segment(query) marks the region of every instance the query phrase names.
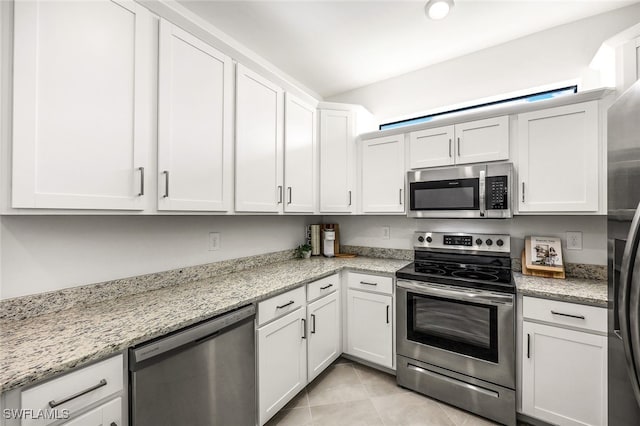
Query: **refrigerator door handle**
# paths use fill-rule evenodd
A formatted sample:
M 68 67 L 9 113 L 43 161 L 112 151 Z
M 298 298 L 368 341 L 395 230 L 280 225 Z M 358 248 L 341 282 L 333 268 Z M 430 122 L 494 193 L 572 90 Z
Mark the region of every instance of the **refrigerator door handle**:
M 620 276 L 620 287 L 618 293 L 618 310 L 620 329 L 627 366 L 627 371 L 630 375 L 632 386 L 636 400 L 640 403 L 640 380 L 638 368 L 640 359 L 634 359 L 634 353 L 640 357 L 640 335 L 632 340 L 632 331 L 638 332 L 638 306 L 640 294 L 638 279 L 638 275 L 633 276 L 632 273 L 640 274 L 640 264 L 636 260 L 637 256 L 638 240 L 640 236 L 640 204 L 639 204 L 632 222 L 627 239 L 622 260 Z M 635 299 L 635 305 L 633 305 L 630 296 L 633 290 L 636 294 Z M 636 324 L 632 323 L 631 314 L 635 317 Z M 637 264 L 633 270 L 633 263 Z M 631 329 L 633 324 L 634 331 Z
M 640 323 L 639 325 L 640 317 L 640 250 L 637 249 L 633 267 L 633 273 L 630 284 L 629 309 L 629 324 L 630 344 L 634 362 L 633 369 L 635 372 L 635 377 L 632 376 L 632 381 L 637 401 L 640 405 Z M 632 374 L 634 371 L 628 371 Z

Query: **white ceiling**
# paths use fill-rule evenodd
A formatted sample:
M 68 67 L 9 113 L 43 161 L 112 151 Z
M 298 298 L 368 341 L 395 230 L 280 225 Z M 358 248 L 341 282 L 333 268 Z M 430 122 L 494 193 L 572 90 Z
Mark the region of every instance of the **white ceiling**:
M 585 0 L 538 0 L 534 1 L 506 0 L 499 1 L 471 0 L 457 0 L 449 16 L 441 21 L 432 21 L 424 16 L 425 1 L 244 1 L 178 0 L 183 5 L 325 98 L 340 93 L 518 38 L 529 34 L 635 3 L 638 1 Z

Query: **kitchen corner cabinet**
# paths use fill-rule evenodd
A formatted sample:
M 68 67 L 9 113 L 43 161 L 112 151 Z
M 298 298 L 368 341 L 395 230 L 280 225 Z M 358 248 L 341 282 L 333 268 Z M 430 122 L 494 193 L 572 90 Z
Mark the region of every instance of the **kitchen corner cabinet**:
M 17 1 L 14 7 L 12 208 L 21 208 L 142 210 L 144 206 L 147 152 L 151 142 L 154 108 L 152 95 L 155 88 L 153 52 L 154 37 L 151 13 L 135 2 L 98 0 L 89 2 Z
M 559 426 L 605 426 L 607 422 L 607 364 L 606 309 L 526 297 L 523 303 L 523 313 L 524 319 L 522 329 L 522 410 L 524 414 Z
M 160 22 L 159 56 L 158 189 L 158 210 L 227 211 L 231 208 L 232 186 L 232 126 L 233 66 L 232 59 L 162 18 Z
M 361 189 L 362 199 L 362 213 L 381 213 L 394 212 L 403 213 L 405 209 L 405 165 L 404 134 L 362 141 L 361 151 L 362 179 Z
M 354 213 L 355 153 L 354 130 L 355 113 L 351 111 L 333 110 L 320 110 L 320 211 L 324 213 Z
M 283 103 L 284 90 L 273 83 L 238 63 L 236 77 L 236 100 L 235 191 L 235 210 L 239 212 L 256 212 L 277 213 L 283 211 L 284 194 L 283 179 Z
M 349 273 L 346 305 L 347 317 L 347 344 L 346 353 L 364 360 L 392 369 L 394 365 L 393 346 L 393 289 L 392 278 L 353 273 Z
M 285 93 L 284 163 L 285 201 L 284 212 L 307 213 L 312 213 L 316 211 L 317 205 L 317 165 L 316 108 L 306 103 L 289 93 Z
M 509 159 L 509 116 L 502 116 L 441 127 L 412 132 L 409 135 L 410 168 L 415 169 L 460 164 L 505 160 Z
M 520 213 L 573 212 L 597 212 L 599 208 L 599 182 L 601 170 L 599 160 L 598 101 L 593 101 L 520 114 L 517 118 L 518 124 L 518 209 Z

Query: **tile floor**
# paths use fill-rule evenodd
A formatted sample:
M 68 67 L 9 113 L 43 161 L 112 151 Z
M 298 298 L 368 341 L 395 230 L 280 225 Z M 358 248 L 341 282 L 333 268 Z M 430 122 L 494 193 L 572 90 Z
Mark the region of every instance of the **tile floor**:
M 268 422 L 266 426 L 325 426 L 372 426 L 376 425 L 391 426 L 486 426 L 496 424 L 490 421 L 408 390 L 397 386 L 395 376 L 390 375 L 343 358 L 339 359 L 302 391 L 286 406 Z

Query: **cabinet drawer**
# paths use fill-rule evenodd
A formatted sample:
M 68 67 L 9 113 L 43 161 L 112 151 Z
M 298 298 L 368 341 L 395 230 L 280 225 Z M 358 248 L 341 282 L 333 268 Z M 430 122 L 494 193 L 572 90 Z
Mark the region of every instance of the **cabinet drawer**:
M 523 317 L 526 319 L 533 319 L 561 325 L 576 327 L 603 333 L 607 331 L 607 310 L 602 308 L 558 301 L 529 297 L 523 297 Z
M 69 410 L 70 415 L 77 412 L 85 407 L 119 391 L 123 389 L 123 355 L 118 355 L 101 362 L 85 367 L 24 391 L 21 394 L 21 408 L 37 410 Z M 23 419 L 22 426 L 40 425 L 53 423 L 55 419 L 47 420 L 45 424 L 41 419 Z M 51 407 L 50 402 L 54 403 L 54 407 Z
M 269 299 L 258 304 L 258 325 L 261 325 L 267 322 L 293 311 L 306 304 L 305 287 L 303 286 L 287 292 Z
M 387 277 L 364 274 L 350 272 L 348 275 L 348 287 L 351 288 L 372 291 L 391 295 L 393 292 L 393 277 Z
M 307 301 L 311 301 L 321 296 L 332 293 L 340 288 L 340 279 L 339 274 L 335 274 L 330 276 L 326 277 L 308 284 L 307 287 Z

